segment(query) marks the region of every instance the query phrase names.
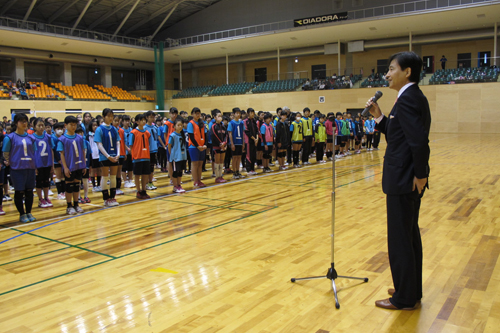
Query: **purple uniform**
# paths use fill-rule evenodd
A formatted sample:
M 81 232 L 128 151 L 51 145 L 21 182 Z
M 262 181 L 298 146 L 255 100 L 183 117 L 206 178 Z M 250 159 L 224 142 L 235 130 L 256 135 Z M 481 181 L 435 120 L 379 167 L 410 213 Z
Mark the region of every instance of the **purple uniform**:
M 83 137 L 79 135 L 70 136 L 67 134 L 63 134 L 59 139 L 57 150 L 64 153 L 66 164 L 70 171 L 71 172 L 81 169 L 85 169 L 86 165 L 84 147 L 84 141 Z
M 8 135 L 4 140 L 4 152 L 10 152 L 10 157 L 9 157 L 11 169 L 15 170 L 28 169 L 36 169 L 35 160 L 35 142 L 34 138 L 25 133 L 25 135 L 20 135 L 14 132 Z
M 35 140 L 37 148 L 35 155 L 35 160 L 36 168 L 52 167 L 53 163 L 52 140 L 51 136 L 44 132 L 42 136 L 37 136 L 35 132 L 32 136 Z

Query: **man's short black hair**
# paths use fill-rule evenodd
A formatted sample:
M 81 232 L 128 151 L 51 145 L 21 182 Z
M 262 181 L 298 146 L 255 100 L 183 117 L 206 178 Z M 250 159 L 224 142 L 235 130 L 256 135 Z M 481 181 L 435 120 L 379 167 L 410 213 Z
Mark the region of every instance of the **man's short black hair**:
M 396 53 L 391 56 L 389 60 L 389 65 L 394 59 L 398 63 L 402 70 L 409 68 L 411 69 L 411 74 L 409 78 L 410 81 L 418 84 L 420 80 L 420 75 L 423 64 L 422 59 L 414 52 L 410 52 L 407 51 L 403 52 Z
M 67 116 L 64 121 L 65 124 L 75 123 L 78 124 L 78 119 L 76 117 L 72 116 Z

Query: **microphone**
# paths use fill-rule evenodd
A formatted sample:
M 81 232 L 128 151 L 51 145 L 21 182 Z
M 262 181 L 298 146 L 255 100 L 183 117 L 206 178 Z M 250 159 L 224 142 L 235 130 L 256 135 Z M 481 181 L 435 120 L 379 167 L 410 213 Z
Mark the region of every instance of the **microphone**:
M 374 96 L 373 99 L 374 104 L 376 102 L 377 102 L 378 99 L 382 97 L 383 93 L 381 91 L 377 91 Z M 366 117 L 370 115 L 369 110 L 371 109 L 372 105 L 366 107 L 363 111 L 361 115 L 364 117 Z

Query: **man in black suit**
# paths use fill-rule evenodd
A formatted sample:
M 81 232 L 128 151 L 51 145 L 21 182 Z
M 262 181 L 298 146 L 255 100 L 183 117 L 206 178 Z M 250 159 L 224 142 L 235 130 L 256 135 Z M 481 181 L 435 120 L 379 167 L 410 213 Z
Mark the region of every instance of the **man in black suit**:
M 428 139 L 431 121 L 430 111 L 427 99 L 418 86 L 422 65 L 422 61 L 419 56 L 412 52 L 401 52 L 391 56 L 389 71 L 386 76 L 390 88 L 398 91 L 398 97 L 389 115 L 383 115 L 378 105 L 369 100 L 366 106 L 373 105 L 370 111 L 375 118 L 377 124 L 375 128 L 386 135 L 387 147 L 384 159 L 384 165 L 382 183 L 383 190 L 386 195 L 389 260 L 395 289 L 388 289 L 389 294 L 393 297 L 387 299 L 376 301 L 376 306 L 387 309 L 400 310 L 413 310 L 419 307 L 422 296 L 422 246 L 418 222 L 421 199 L 428 184 L 430 147 Z

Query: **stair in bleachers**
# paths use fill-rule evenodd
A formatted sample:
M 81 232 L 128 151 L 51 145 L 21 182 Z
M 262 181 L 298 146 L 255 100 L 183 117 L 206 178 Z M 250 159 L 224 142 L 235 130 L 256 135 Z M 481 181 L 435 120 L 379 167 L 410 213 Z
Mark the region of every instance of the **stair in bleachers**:
M 117 101 L 126 102 L 140 102 L 141 98 L 134 95 L 116 86 L 114 86 L 111 88 L 105 88 L 104 86 L 100 85 L 94 85 L 94 88 L 102 92 L 102 93 L 111 97 Z
M 74 100 L 79 100 L 102 101 L 110 101 L 111 97 L 99 91 L 94 89 L 87 85 L 81 84 L 77 84 L 74 86 L 64 86 L 59 83 L 52 83 L 51 85 L 56 89 L 64 93 L 69 96 Z

